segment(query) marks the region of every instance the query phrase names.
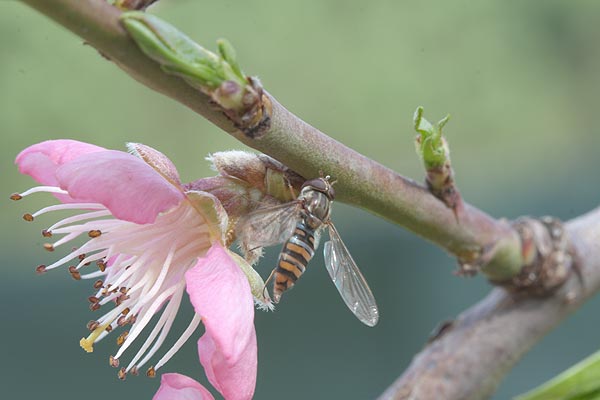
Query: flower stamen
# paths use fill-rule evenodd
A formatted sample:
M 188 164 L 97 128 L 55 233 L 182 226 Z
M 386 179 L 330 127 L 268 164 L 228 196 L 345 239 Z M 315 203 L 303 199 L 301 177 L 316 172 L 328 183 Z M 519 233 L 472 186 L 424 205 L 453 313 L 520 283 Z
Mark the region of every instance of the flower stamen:
M 124 342 L 128 335 L 128 331 L 124 331 L 117 337 L 116 342 L 118 346 L 121 346 Z
M 96 229 L 95 230 L 91 230 L 88 232 L 88 236 L 91 238 L 96 238 L 101 236 L 102 232 L 100 230 Z
M 111 367 L 118 368 L 120 363 L 118 359 L 111 355 L 110 354 L 109 360 L 109 364 Z
M 162 303 L 173 295 L 177 291 L 183 289 L 183 283 L 178 285 L 170 288 L 159 296 L 156 299 L 146 310 L 144 310 L 142 319 L 136 323 L 136 324 L 125 341 L 123 345 L 119 350 L 116 355 L 118 359 L 123 353 L 133 342 L 141 332 L 148 323 L 152 317 L 158 310 Z
M 100 325 L 98 321 L 95 320 L 90 320 L 86 326 L 89 329 L 87 330 L 93 331 Z
M 183 291 L 172 298 L 171 302 L 170 302 L 152 331 L 138 352 L 133 358 L 127 368 L 128 371 L 136 368 L 141 368 L 145 362 L 155 354 L 164 341 L 173 323 L 183 295 Z M 148 348 L 154 341 L 154 340 L 160 331 L 160 336 L 154 345 L 141 363 L 136 365 L 137 361 L 142 357 Z
M 81 280 L 81 275 L 80 273 L 75 266 L 69 266 L 68 270 L 74 280 Z
M 116 218 L 106 206 L 98 203 L 74 202 L 48 206 L 23 217 L 32 222 L 37 216 L 55 211 L 77 211 L 77 214 L 68 216 L 52 224 L 41 232 L 44 237 L 59 237 L 55 242 L 43 244 L 46 250 L 52 251 L 77 239 L 84 240 L 83 244 L 49 265 L 39 265 L 35 271 L 40 274 L 69 263 L 68 271 L 75 280 L 95 278 L 93 285 L 95 293 L 88 298 L 91 310 L 95 311 L 111 302 L 115 303 L 114 308 L 88 323 L 89 336 L 80 339 L 80 346 L 87 352 L 92 352 L 94 344 L 106 337 L 113 329 L 131 324 L 129 331 L 122 331 L 116 339 L 119 350 L 109 360 L 110 366 L 119 367 L 119 360 L 152 321 L 155 314 L 160 314 L 158 320 L 140 348 L 126 368 L 119 368 L 118 377 L 123 380 L 129 372 L 134 374 L 159 351 L 171 330 L 185 292 L 185 273 L 196 264 L 198 257 L 204 256 L 212 244 L 211 229 L 205 217 L 191 202 L 185 199 L 173 208 L 157 215 L 153 223 L 140 224 Z M 201 321 L 200 315 L 195 315 L 188 326 L 175 343 L 149 371 L 147 376 L 155 376 L 157 370 L 170 360 L 196 330 Z M 16 200 L 33 193 L 42 192 L 65 195 L 70 195 L 59 187 L 39 186 L 10 197 Z M 81 268 L 94 262 L 99 270 L 83 274 Z
M 95 219 L 111 215 L 108 210 L 104 209 L 105 210 L 95 211 L 79 214 L 69 217 L 63 219 L 54 224 L 46 230 L 52 232 L 56 229 L 72 223 L 93 219 Z
M 29 195 L 34 193 L 43 192 L 68 195 L 68 192 L 55 186 L 37 186 L 29 189 L 24 192 L 19 193 L 15 193 L 11 195 L 11 200 L 19 200 Z
M 156 372 L 153 366 L 152 366 L 147 370 L 146 375 L 147 377 L 151 378 L 155 378 L 156 376 Z
M 167 351 L 163 357 L 159 360 L 155 366 L 155 370 L 157 370 L 162 366 L 168 362 L 175 354 L 187 341 L 197 328 L 201 321 L 201 315 L 195 314 L 192 320 L 184 332 L 172 347 L 171 349 Z

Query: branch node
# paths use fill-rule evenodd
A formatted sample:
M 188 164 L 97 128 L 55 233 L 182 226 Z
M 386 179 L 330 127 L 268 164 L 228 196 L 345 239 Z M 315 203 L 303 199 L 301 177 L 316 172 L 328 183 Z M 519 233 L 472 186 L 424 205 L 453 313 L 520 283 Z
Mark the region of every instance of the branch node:
M 567 280 L 572 270 L 576 269 L 574 249 L 570 245 L 562 221 L 554 217 L 546 216 L 539 219 L 528 217 L 521 217 L 512 223 L 521 238 L 524 265 L 519 274 L 507 280 L 502 281 L 490 280 L 495 284 L 503 287 L 509 291 L 518 294 L 524 294 L 536 296 L 547 296 L 556 290 Z
M 226 111 L 225 113 L 238 129 L 243 132 L 245 136 L 251 139 L 258 139 L 268 132 L 271 126 L 272 103 L 268 95 L 264 93 L 261 86 L 255 78 L 248 77 L 248 80 L 251 86 L 255 88 L 260 95 L 257 97 L 256 101 L 249 105 L 240 118 L 230 115 Z
M 468 252 L 463 252 L 458 258 L 459 268 L 453 272 L 455 276 L 466 277 L 470 277 L 474 276 L 484 268 L 493 258 L 496 253 L 498 241 L 479 247 Z

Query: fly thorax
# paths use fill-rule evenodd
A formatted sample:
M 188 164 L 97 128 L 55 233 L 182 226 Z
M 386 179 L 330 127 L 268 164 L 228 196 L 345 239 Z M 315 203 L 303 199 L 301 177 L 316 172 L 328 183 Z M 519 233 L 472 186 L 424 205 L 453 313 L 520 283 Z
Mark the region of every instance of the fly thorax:
M 330 212 L 330 206 L 331 202 L 325 194 L 309 188 L 304 188 L 301 195 L 304 201 L 304 205 L 306 213 L 306 219 L 309 224 L 316 228 L 329 218 Z

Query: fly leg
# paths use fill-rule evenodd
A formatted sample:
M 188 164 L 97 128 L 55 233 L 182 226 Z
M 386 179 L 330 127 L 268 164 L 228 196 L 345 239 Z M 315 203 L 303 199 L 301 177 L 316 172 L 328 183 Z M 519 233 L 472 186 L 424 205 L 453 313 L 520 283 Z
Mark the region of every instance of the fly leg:
M 275 274 L 276 268 L 274 268 L 271 272 L 264 284 L 263 289 L 263 297 L 267 298 L 268 297 L 268 291 L 267 286 Z M 265 295 L 265 292 L 267 292 L 267 295 Z

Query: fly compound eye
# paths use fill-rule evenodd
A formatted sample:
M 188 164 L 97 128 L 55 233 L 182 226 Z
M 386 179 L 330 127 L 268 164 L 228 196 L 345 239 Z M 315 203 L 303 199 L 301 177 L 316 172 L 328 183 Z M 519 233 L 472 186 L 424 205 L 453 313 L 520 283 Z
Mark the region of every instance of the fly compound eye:
M 328 183 L 321 178 L 315 178 L 317 179 L 312 179 L 307 181 L 303 184 L 302 189 L 306 188 L 304 187 L 309 187 L 315 190 L 325 193 L 327 193 L 328 187 Z
M 331 183 L 329 186 L 328 184 L 328 189 L 326 193 L 326 194 L 330 200 L 333 200 L 335 197 L 335 191 Z
M 333 200 L 335 196 L 335 192 L 332 185 L 329 181 L 329 176 L 324 178 L 320 178 L 312 179 L 307 181 L 303 184 L 302 189 L 307 188 L 320 192 L 324 194 L 331 200 Z

